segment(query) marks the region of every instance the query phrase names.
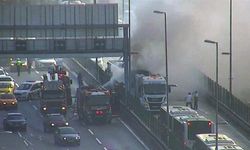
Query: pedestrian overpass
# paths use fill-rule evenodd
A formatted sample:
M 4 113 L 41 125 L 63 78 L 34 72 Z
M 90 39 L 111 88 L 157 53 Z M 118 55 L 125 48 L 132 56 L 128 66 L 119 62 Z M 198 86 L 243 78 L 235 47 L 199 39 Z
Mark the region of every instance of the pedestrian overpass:
M 116 56 L 123 56 L 128 50 L 128 44 L 129 38 L 128 34 L 129 26 L 128 24 L 119 24 L 118 19 L 118 4 L 89 4 L 85 5 L 0 5 L 0 58 L 15 57 L 23 57 L 27 58 L 42 57 L 103 57 L 107 56 L 111 57 Z

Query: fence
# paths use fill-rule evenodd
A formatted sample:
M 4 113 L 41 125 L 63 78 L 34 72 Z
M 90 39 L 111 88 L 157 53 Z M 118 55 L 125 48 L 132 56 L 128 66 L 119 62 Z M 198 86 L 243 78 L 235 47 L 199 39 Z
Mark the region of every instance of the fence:
M 203 77 L 204 81 L 205 88 L 210 98 L 208 99 L 213 103 L 215 103 L 216 100 L 218 100 L 220 110 L 222 110 L 230 116 L 230 120 L 234 121 L 237 123 L 245 130 L 249 133 L 250 133 L 250 104 L 242 101 L 233 95 L 226 89 L 218 84 L 210 78 L 204 74 L 202 73 L 201 73 Z

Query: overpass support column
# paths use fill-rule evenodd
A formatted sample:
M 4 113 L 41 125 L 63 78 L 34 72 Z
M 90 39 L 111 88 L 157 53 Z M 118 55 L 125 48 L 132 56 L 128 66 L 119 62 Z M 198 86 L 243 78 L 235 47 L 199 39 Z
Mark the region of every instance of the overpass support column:
M 128 106 L 129 92 L 129 55 L 130 57 L 129 48 L 129 40 L 128 31 L 128 27 L 124 27 L 124 32 L 123 30 L 124 38 L 123 48 L 124 62 L 124 74 L 125 90 L 125 100 L 121 103 L 123 103 Z

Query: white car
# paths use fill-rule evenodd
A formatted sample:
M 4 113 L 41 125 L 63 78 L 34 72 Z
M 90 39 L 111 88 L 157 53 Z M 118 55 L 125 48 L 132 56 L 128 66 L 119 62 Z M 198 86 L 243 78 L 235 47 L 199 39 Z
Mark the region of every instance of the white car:
M 8 74 L 4 69 L 3 67 L 0 67 L 0 76 L 7 76 Z
M 41 88 L 41 81 L 28 81 L 24 82 L 18 87 L 14 90 L 14 94 L 17 100 L 31 100 L 40 98 Z
M 54 58 L 50 58 L 46 59 L 37 58 L 36 60 L 35 58 L 34 64 L 36 69 L 45 70 L 47 70 L 49 67 L 57 64 L 55 59 Z

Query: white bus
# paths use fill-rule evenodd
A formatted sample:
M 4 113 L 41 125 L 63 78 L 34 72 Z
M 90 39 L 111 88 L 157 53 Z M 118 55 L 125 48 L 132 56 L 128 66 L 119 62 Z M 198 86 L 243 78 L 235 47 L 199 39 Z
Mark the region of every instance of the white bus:
M 193 150 L 215 150 L 216 140 L 216 135 L 214 134 L 197 134 L 195 138 L 195 142 L 193 146 Z M 223 134 L 218 134 L 218 150 L 242 150 L 242 148 L 235 143 L 232 139 L 227 136 Z

